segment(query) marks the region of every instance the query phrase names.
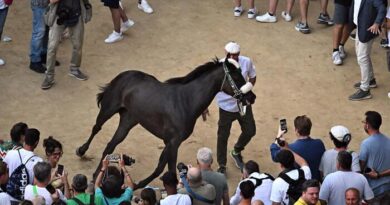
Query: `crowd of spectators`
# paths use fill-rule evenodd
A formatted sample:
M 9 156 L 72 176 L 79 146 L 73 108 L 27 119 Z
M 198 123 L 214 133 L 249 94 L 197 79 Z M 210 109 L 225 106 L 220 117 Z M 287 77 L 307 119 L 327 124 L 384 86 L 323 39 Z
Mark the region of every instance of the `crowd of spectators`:
M 311 137 L 310 132 L 312 124 L 310 118 L 306 116 L 297 116 L 294 121 L 294 128 L 297 140 L 290 145 L 285 139 L 286 130 L 279 129 L 276 140 L 270 147 L 272 158 L 280 166 L 281 172 L 274 177 L 270 174 L 261 172 L 259 164 L 252 159 L 244 163 L 241 180 L 238 184 L 233 195 L 229 198 L 229 189 L 225 173 L 212 170 L 213 154 L 212 149 L 205 147 L 200 148 L 196 155 L 197 166 L 181 164 L 179 170 L 179 176 L 174 172 L 167 171 L 160 177 L 164 188 L 147 187 L 142 190 L 139 196 L 133 197 L 135 184 L 130 174 L 127 170 L 122 156 L 117 160 L 117 164 L 111 163 L 113 159 L 107 157 L 103 159 L 101 169 L 95 181 L 94 188 L 90 187 L 86 176 L 80 173 L 75 175 L 69 184 L 68 177 L 68 169 L 63 165 L 59 163 L 63 153 L 63 148 L 60 142 L 51 136 L 43 140 L 43 146 L 46 156 L 41 158 L 35 154 L 40 138 L 40 132 L 34 128 L 29 128 L 26 124 L 21 122 L 14 125 L 10 132 L 11 140 L 2 142 L 0 148 L 2 155 L 0 162 L 0 205 L 28 204 L 39 205 L 66 204 L 71 205 L 89 204 L 104 205 L 119 205 L 135 203 L 141 205 L 206 205 L 210 204 L 237 205 L 277 205 L 281 204 L 310 205 L 339 205 L 344 204 L 351 205 L 366 204 L 381 205 L 390 204 L 390 139 L 379 131 L 382 121 L 381 115 L 374 111 L 366 111 L 362 127 L 369 136 L 361 142 L 360 153 L 348 150 L 348 146 L 352 139 L 352 135 L 346 127 L 340 125 L 334 126 L 330 129 L 329 136 L 335 146 L 326 151 L 322 141 Z M 155 192 L 160 189 L 161 193 Z

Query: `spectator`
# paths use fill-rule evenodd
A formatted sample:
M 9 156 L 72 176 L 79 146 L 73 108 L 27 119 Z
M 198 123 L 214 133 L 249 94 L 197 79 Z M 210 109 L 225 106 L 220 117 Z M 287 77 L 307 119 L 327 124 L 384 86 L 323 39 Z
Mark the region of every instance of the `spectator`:
M 0 0 L 0 40 L 2 37 L 3 30 L 5 23 L 8 11 L 8 6 L 10 6 L 6 4 L 4 0 Z M 5 62 L 4 60 L 0 58 L 0 66 L 2 66 L 6 63 Z
M 73 177 L 73 178 L 71 187 L 73 191 L 73 198 L 67 200 L 67 205 L 77 205 L 81 204 L 81 203 L 86 205 L 90 204 L 94 204 L 95 198 L 94 200 L 94 195 L 92 195 L 85 193 L 86 189 L 87 189 L 88 185 L 87 177 L 85 175 L 81 174 L 78 174 Z
M 0 156 L 1 160 L 3 160 L 9 150 L 18 149 L 22 147 L 23 145 L 25 135 L 26 131 L 28 128 L 27 124 L 23 123 L 24 122 L 21 122 L 17 123 L 12 127 L 10 132 L 11 140 L 6 141 L 0 144 Z
M 360 195 L 359 190 L 358 190 L 355 188 L 348 188 L 345 192 L 345 200 L 346 198 L 345 204 L 348 205 L 360 205 L 360 200 L 361 202 Z
M 124 201 L 131 201 L 133 194 L 134 184 L 130 175 L 126 169 L 122 155 L 122 157 L 119 163 L 120 169 L 124 174 L 123 178 L 120 172 L 115 166 L 110 169 L 116 171 L 110 171 L 109 162 L 106 158 L 103 159 L 102 164 L 102 168 L 99 173 L 96 179 L 95 186 L 95 194 L 97 203 L 103 203 L 113 205 L 118 205 Z M 104 179 L 103 178 L 104 172 L 106 175 Z M 124 184 L 126 188 L 122 188 Z
M 346 127 L 339 125 L 332 127 L 329 133 L 331 139 L 335 147 L 335 148 L 325 151 L 321 159 L 321 162 L 319 168 L 321 175 L 321 180 L 329 174 L 337 171 L 336 165 L 337 163 L 337 156 L 340 151 L 347 151 L 348 146 L 352 138 L 352 137 L 349 131 Z M 352 151 L 349 152 L 351 153 L 353 158 L 352 163 L 352 171 L 356 172 L 360 172 L 359 157 L 357 153 Z
M 287 176 L 291 180 L 298 184 L 303 181 L 311 179 L 311 174 L 310 169 L 305 161 L 302 157 L 295 153 L 287 149 L 282 149 L 276 156 L 277 162 L 279 162 L 281 167 L 283 171 L 281 173 L 278 178 L 277 177 L 272 185 L 272 189 L 270 199 L 272 201 L 272 205 L 291 204 L 297 200 L 298 200 L 299 196 L 294 200 L 294 196 L 289 196 L 287 193 L 290 188 L 290 184 L 284 179 L 280 176 Z M 294 161 L 300 166 L 299 170 L 294 167 Z
M 219 165 L 218 172 L 225 174 L 226 170 L 227 145 L 230 132 L 233 121 L 237 120 L 241 127 L 242 132 L 239 137 L 230 154 L 234 160 L 237 167 L 242 169 L 244 163 L 242 157 L 241 152 L 250 141 L 252 137 L 256 135 L 256 127 L 253 115 L 251 105 L 246 106 L 246 112 L 244 113 L 240 111 L 235 98 L 223 92 L 219 92 L 216 97 L 219 108 L 218 134 L 217 147 L 217 160 Z M 235 60 L 239 63 L 243 77 L 248 81 L 246 85 L 251 88 L 253 87 L 256 81 L 256 74 L 255 67 L 250 58 L 244 56 L 240 56 L 240 46 L 234 42 L 228 42 L 225 47 L 226 56 Z
M 314 179 L 312 179 L 305 181 L 302 185 L 302 195 L 299 199 L 294 205 L 321 205 L 319 198 L 320 185 L 318 181 Z
M 42 196 L 45 200 L 46 205 L 50 205 L 54 202 L 59 201 L 59 200 L 66 201 L 66 198 L 62 192 L 58 189 L 54 189 L 54 187 L 51 188 L 53 189 L 48 188 L 49 183 L 50 185 L 51 177 L 51 169 L 52 169 L 49 163 L 45 162 L 38 162 L 34 167 L 34 185 L 27 185 L 25 191 L 24 195 L 24 199 L 30 200 L 34 200 L 37 196 Z M 65 186 L 65 191 L 69 193 L 69 187 L 70 189 L 67 179 L 67 175 L 65 172 L 61 177 L 64 182 Z M 67 195 L 69 194 L 64 194 Z
M 60 178 L 57 177 L 62 175 L 64 171 L 64 166 L 60 164 L 58 164 L 60 159 L 61 158 L 63 153 L 62 144 L 51 136 L 49 136 L 46 140 L 45 138 L 43 142 L 43 146 L 45 149 L 45 153 L 47 158 L 47 162 L 51 165 L 52 169 L 52 175 L 57 179 L 53 179 L 51 184 L 55 187 L 53 188 L 58 188 L 62 191 L 64 191 L 63 188 L 63 183 Z M 68 198 L 71 196 L 67 196 Z
M 0 204 L 3 205 L 10 205 L 10 198 L 8 194 L 3 189 L 3 188 L 7 183 L 9 178 L 8 173 L 7 165 L 4 162 L 0 161 Z
M 313 179 L 316 179 L 320 181 L 320 176 L 319 167 L 322 155 L 325 151 L 325 147 L 323 143 L 320 139 L 314 139 L 310 137 L 310 135 L 312 124 L 311 120 L 305 115 L 301 116 L 297 116 L 294 121 L 295 133 L 298 139 L 294 142 L 287 146 L 294 152 L 303 157 L 308 164 L 310 168 Z M 281 149 L 275 141 L 270 147 L 272 159 L 276 162 L 276 155 Z M 286 133 L 279 131 L 277 138 L 280 138 Z
M 364 198 L 367 202 L 374 198 L 374 195 L 366 179 L 362 174 L 351 171 L 352 158 L 351 154 L 345 151 L 338 152 L 337 163 L 337 167 L 338 171 L 330 174 L 327 176 L 322 184 L 320 192 L 320 199 L 327 202 L 327 204 L 345 204 L 345 192 L 348 188 L 352 187 L 358 189 L 361 194 L 360 198 Z
M 249 19 L 253 19 L 256 16 L 257 12 L 257 11 L 254 5 L 254 0 L 248 0 L 249 7 L 250 7 L 248 11 L 248 17 Z M 241 16 L 244 10 L 241 3 L 241 0 L 235 0 L 234 16 L 237 17 Z
M 177 189 L 178 181 L 176 174 L 173 172 L 165 172 L 163 176 L 160 178 L 167 193 L 167 197 L 163 199 L 160 201 L 160 205 L 173 205 L 171 204 L 180 205 L 192 205 L 192 203 L 191 199 L 188 195 L 184 194 L 177 193 Z
M 133 24 L 134 26 L 134 22 L 129 19 L 128 18 L 126 14 L 120 5 L 120 0 L 101 0 L 104 4 L 104 6 L 109 7 L 112 17 L 114 27 L 114 31 L 105 39 L 105 43 L 113 43 L 119 41 L 123 39 L 122 32 L 128 30 Z M 122 27 L 121 25 L 121 18 L 123 22 Z
M 307 22 L 307 16 L 308 12 L 309 0 L 301 0 L 299 1 L 300 5 L 300 13 L 301 17 L 300 21 L 296 24 L 295 29 L 300 32 L 306 34 L 310 33 L 310 29 Z M 317 20 L 317 23 L 322 24 L 328 25 L 330 26 L 334 24 L 333 20 L 330 17 L 327 11 L 328 0 L 322 0 L 320 1 L 321 9 L 322 10 Z
M 151 188 L 146 188 L 141 191 L 141 199 L 139 203 L 137 204 L 142 205 L 156 205 L 157 202 L 156 195 L 155 191 Z
M 216 192 L 214 186 L 203 181 L 202 182 L 202 177 L 200 169 L 195 167 L 190 167 L 188 170 L 187 176 L 188 186 L 185 185 L 186 182 L 183 181 L 184 187 L 180 188 L 178 192 L 184 194 L 188 194 L 192 197 L 193 201 L 193 205 L 200 205 L 215 204 Z
M 255 188 L 254 184 L 250 181 L 242 181 L 244 182 L 240 183 L 239 187 L 241 191 L 240 196 L 241 194 L 241 199 L 238 205 L 251 205 L 251 202 L 253 197 L 255 193 L 255 191 L 254 193 Z
M 278 0 L 270 0 L 269 3 L 269 7 L 268 12 L 262 15 L 257 16 L 256 19 L 257 21 L 267 23 L 273 23 L 277 21 L 276 12 L 277 7 L 278 3 Z M 288 22 L 289 22 L 292 20 L 291 11 L 294 4 L 294 0 L 287 0 L 286 9 L 285 11 L 282 11 L 281 15 L 284 20 Z
M 9 151 L 4 159 L 4 161 L 7 165 L 9 170 L 9 176 L 11 177 L 13 173 L 20 165 L 25 164 L 26 168 L 28 172 L 28 181 L 24 182 L 27 184 L 33 184 L 34 175 L 34 171 L 33 169 L 36 163 L 40 162 L 43 160 L 42 159 L 34 154 L 34 151 L 38 144 L 39 143 L 40 133 L 37 129 L 31 128 L 26 130 L 25 136 L 25 140 L 22 148 L 15 150 L 13 150 Z M 11 197 L 11 201 L 19 201 L 16 199 Z
M 363 121 L 364 127 L 365 132 L 370 136 L 361 142 L 360 151 L 360 163 L 362 170 L 366 170 L 366 168 L 370 168 L 372 171 L 367 175 L 368 181 L 374 193 L 375 197 L 374 201 L 379 204 L 390 204 L 390 171 L 389 173 L 390 165 L 390 139 L 386 136 L 380 132 L 380 127 L 382 123 L 381 115 L 377 112 L 373 111 L 367 111 L 365 114 L 365 120 Z
M 240 184 L 245 181 L 251 181 L 255 187 L 255 193 L 253 197 L 252 198 L 252 204 L 256 201 L 260 201 L 266 205 L 271 205 L 272 203 L 270 200 L 272 185 L 274 178 L 268 174 L 264 173 L 260 173 L 259 166 L 255 161 L 251 160 L 249 160 L 249 161 L 245 163 L 243 170 L 242 175 L 243 180 L 240 182 L 237 188 L 235 193 L 230 200 L 230 205 L 236 205 L 240 202 L 241 198 L 241 195 Z
M 229 193 L 227 181 L 225 175 L 217 172 L 212 171 L 211 166 L 212 162 L 213 164 L 212 150 L 206 147 L 203 147 L 198 150 L 197 155 L 197 162 L 201 171 L 203 180 L 214 186 L 216 192 L 216 196 L 215 203 L 216 204 L 220 205 L 223 200 L 223 205 L 229 205 Z
M 85 74 L 80 71 L 80 67 L 82 58 L 82 52 L 84 33 L 84 23 L 90 22 L 92 11 L 88 12 L 87 11 L 92 9 L 92 7 L 88 0 L 73 0 L 75 1 L 67 0 L 50 0 L 50 3 L 53 4 L 58 3 L 57 12 L 66 9 L 71 13 L 65 18 L 59 18 L 50 28 L 49 42 L 47 58 L 47 69 L 44 80 L 41 86 L 44 90 L 49 89 L 54 85 L 55 81 L 54 82 L 55 69 L 56 55 L 61 36 L 66 27 L 69 31 L 71 40 L 73 47 L 69 75 L 79 80 L 87 80 L 88 78 Z
M 333 30 L 333 47 L 332 60 L 335 65 L 340 65 L 343 63 L 343 59 L 346 57 L 346 53 L 344 47 L 345 44 L 348 39 L 349 35 L 350 34 L 352 29 L 349 24 L 349 17 L 350 9 L 352 2 L 352 0 L 335 0 L 334 7 L 334 21 L 336 25 L 335 26 Z
M 353 9 L 352 14 L 353 18 L 353 22 L 357 28 L 357 33 L 355 41 L 356 53 L 358 63 L 360 67 L 361 75 L 361 81 L 353 85 L 357 90 L 353 95 L 349 96 L 349 100 L 357 101 L 372 98 L 370 91 L 370 87 L 371 88 L 377 87 L 374 75 L 372 63 L 370 56 L 372 45 L 374 38 L 379 34 L 380 30 L 380 26 L 385 18 L 386 12 L 386 8 L 383 0 L 371 0 L 367 1 L 361 1 L 360 6 L 354 4 L 358 2 L 353 1 L 352 7 Z

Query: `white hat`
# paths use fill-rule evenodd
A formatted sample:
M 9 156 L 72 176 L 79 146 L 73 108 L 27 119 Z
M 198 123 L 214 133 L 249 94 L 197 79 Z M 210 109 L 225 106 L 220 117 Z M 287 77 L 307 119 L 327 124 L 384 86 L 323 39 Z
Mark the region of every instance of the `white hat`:
M 349 142 L 351 138 L 351 135 L 349 131 L 345 126 L 337 125 L 338 126 L 333 126 L 330 131 L 331 133 L 338 141 L 343 142 Z
M 227 43 L 225 46 L 225 51 L 231 54 L 236 54 L 240 52 L 240 45 L 235 42 L 232 41 L 232 42 Z

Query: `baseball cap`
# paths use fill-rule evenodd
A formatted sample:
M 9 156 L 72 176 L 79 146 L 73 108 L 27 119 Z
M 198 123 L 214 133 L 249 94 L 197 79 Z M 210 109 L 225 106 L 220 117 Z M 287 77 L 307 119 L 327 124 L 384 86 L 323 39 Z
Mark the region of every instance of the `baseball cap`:
M 345 141 L 344 137 L 347 135 L 350 135 L 350 133 L 348 129 L 345 126 L 339 125 L 335 126 L 333 126 L 330 131 L 330 132 L 333 136 L 336 139 L 341 142 L 344 142 Z M 349 137 L 348 142 L 350 139 Z
M 225 46 L 226 53 L 227 52 L 231 54 L 236 54 L 240 52 L 240 45 L 235 42 L 232 41 L 232 42 L 227 43 Z

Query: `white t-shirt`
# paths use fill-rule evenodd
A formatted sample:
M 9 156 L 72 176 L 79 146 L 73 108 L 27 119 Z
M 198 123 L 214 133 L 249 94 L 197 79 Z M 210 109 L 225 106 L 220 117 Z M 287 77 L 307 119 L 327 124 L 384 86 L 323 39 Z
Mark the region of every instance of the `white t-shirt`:
M 4 2 L 4 0 L 0 0 L 0 10 L 5 8 L 8 7 Z
M 237 100 L 235 99 L 231 96 L 223 92 L 219 92 L 216 96 L 217 102 L 218 102 L 218 106 L 222 109 L 229 112 L 238 112 L 239 110 L 237 104 Z M 249 80 L 248 79 L 256 77 L 256 74 L 255 67 L 252 62 L 250 58 L 243 56 L 239 56 L 239 60 L 238 62 L 240 66 L 242 75 L 247 82 Z
M 353 17 L 353 21 L 355 25 L 358 25 L 358 16 L 362 0 L 354 0 L 354 6 Z
M 277 177 L 273 183 L 272 188 L 270 200 L 273 202 L 279 203 L 283 202 L 284 204 L 288 204 L 289 202 L 289 198 L 287 194 L 288 188 L 289 188 L 289 184 L 282 179 L 283 178 Z M 298 179 L 299 175 L 299 173 L 297 169 L 292 170 L 286 173 L 291 179 L 296 180 Z M 306 180 L 311 179 L 311 175 L 310 168 L 307 166 L 302 166 L 301 168 L 304 172 L 305 178 Z
M 367 180 L 362 174 L 349 171 L 338 171 L 328 175 L 323 182 L 320 191 L 319 198 L 325 201 L 330 205 L 334 205 L 345 204 L 345 191 L 349 188 L 353 187 L 359 190 L 360 196 L 361 199 L 368 200 L 375 198 L 373 192 L 369 185 Z
M 0 194 L 0 204 L 3 205 L 10 205 L 10 199 L 11 199 L 9 195 L 7 193 L 3 192 L 1 193 Z
M 245 179 L 239 183 L 236 190 L 235 194 L 231 197 L 230 201 L 230 205 L 238 205 L 241 200 L 241 194 L 240 196 L 241 191 L 239 187 L 241 183 L 242 182 L 247 180 L 251 180 L 254 184 L 256 183 L 256 179 L 251 179 L 249 178 L 254 177 L 258 179 L 263 179 L 261 185 L 255 188 L 255 194 L 253 198 L 252 196 L 252 203 L 256 200 L 261 200 L 264 204 L 265 205 L 271 205 L 272 203 L 270 200 L 271 191 L 273 182 L 271 179 L 264 179 L 264 178 L 268 177 L 268 176 L 262 173 L 262 174 L 255 172 L 250 175 L 247 179 Z
M 46 188 L 38 187 L 36 187 L 38 196 L 42 196 L 45 200 L 46 205 L 51 205 L 53 202 L 51 195 L 47 190 Z M 27 185 L 25 191 L 24 195 L 24 199 L 32 201 L 36 196 L 33 191 L 33 185 Z M 57 191 L 59 195 L 59 199 L 66 202 L 67 199 L 59 189 L 57 189 Z
M 35 157 L 33 152 L 26 150 L 22 148 L 23 149 L 19 149 L 20 155 L 19 157 L 18 150 L 10 150 L 7 154 L 4 159 L 4 162 L 8 165 L 9 171 L 9 176 L 11 176 L 11 175 L 16 168 L 21 165 L 20 156 L 24 164 L 25 163 L 26 163 L 26 167 L 28 171 L 29 175 L 29 184 L 33 184 L 34 175 L 33 171 L 33 167 L 34 167 L 36 163 L 43 161 L 40 157 L 36 156 Z M 25 162 L 32 156 L 33 156 L 27 163 Z
M 163 198 L 160 202 L 160 205 L 192 205 L 191 199 L 188 195 L 184 194 L 178 194 L 180 193 L 173 195 L 168 195 L 164 200 Z
M 330 150 L 325 151 L 323 155 L 322 154 L 321 162 L 319 168 L 319 169 L 323 174 L 324 178 L 329 174 L 337 171 L 336 165 L 337 161 L 338 151 L 334 149 L 330 149 Z M 352 152 L 351 154 L 352 156 L 352 165 L 351 167 L 352 171 L 356 172 L 360 172 L 361 171 L 359 161 L 359 156 L 356 152 Z

